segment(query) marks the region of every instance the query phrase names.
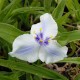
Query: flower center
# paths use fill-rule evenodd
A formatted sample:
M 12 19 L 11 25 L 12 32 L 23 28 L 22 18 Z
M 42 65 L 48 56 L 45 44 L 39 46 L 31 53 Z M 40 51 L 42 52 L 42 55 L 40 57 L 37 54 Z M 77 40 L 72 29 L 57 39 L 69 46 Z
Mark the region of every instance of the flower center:
M 49 39 L 51 38 L 46 38 L 44 41 L 43 37 L 43 33 L 38 33 L 40 34 L 36 34 L 35 40 L 41 45 L 48 45 L 49 43 Z

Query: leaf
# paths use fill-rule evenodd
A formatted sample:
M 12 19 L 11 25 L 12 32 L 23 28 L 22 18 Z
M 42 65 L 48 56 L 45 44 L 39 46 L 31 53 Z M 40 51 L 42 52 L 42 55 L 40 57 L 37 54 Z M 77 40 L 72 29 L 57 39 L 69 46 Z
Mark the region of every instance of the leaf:
M 67 0 L 62 0 L 54 10 L 52 13 L 53 18 L 57 20 L 58 19 L 62 16 L 64 9 L 66 1 Z
M 41 77 L 37 76 L 34 76 L 34 80 L 42 80 Z
M 59 79 L 64 80 L 69 80 L 67 78 L 60 74 L 56 72 L 42 67 L 38 66 L 35 65 L 35 66 L 27 64 L 26 62 L 18 62 L 7 60 L 0 59 L 0 65 L 3 66 L 13 69 L 26 72 L 29 73 L 39 76 L 43 78 L 52 79 L 61 80 Z
M 45 12 L 50 12 L 51 4 L 52 0 L 44 0 L 44 4 Z
M 58 19 L 56 21 L 58 25 L 59 32 L 63 33 L 61 32 L 66 32 L 68 31 L 64 28 L 65 27 L 61 25 L 67 24 L 66 23 L 68 20 L 68 18 L 70 14 L 70 12 L 67 13 Z
M 74 80 L 80 80 L 80 72 L 75 78 Z
M 57 22 L 59 26 L 65 24 L 67 21 L 70 14 L 70 12 L 67 13 L 58 19 L 57 19 L 56 23 Z
M 69 11 L 71 10 L 75 10 L 75 8 L 73 4 L 74 4 L 73 1 L 74 0 L 67 0 L 66 5 Z
M 80 4 L 79 4 L 78 0 L 67 0 L 66 5 L 69 11 L 72 10 L 76 10 L 80 8 Z
M 39 7 L 40 6 L 40 2 L 37 0 L 33 0 L 30 6 L 31 7 Z M 36 3 L 37 3 L 37 4 L 36 5 Z
M 0 79 L 3 80 L 14 80 L 12 79 L 8 76 L 6 76 L 0 73 Z
M 4 23 L 0 23 L 0 37 L 6 41 L 10 43 L 12 43 L 15 38 L 20 35 L 24 33 L 23 32 L 13 26 L 9 24 Z
M 19 8 L 14 10 L 11 14 L 13 16 L 23 13 L 33 12 L 32 13 L 35 11 L 40 11 L 45 9 L 42 7 L 22 7 L 24 8 Z
M 0 14 L 0 22 L 6 22 L 9 17 L 10 17 L 11 12 L 15 9 L 17 5 L 20 1 L 21 0 L 13 0 L 10 4 L 3 9 Z
M 68 43 L 73 41 L 80 40 L 80 30 L 73 30 L 75 31 L 65 32 L 61 33 L 57 38 L 58 42 L 62 45 L 66 45 Z
M 73 0 L 75 9 L 80 9 L 80 5 L 78 1 L 79 0 Z
M 62 62 L 66 62 L 71 63 L 80 64 L 80 57 L 70 57 L 68 58 L 64 58 L 66 59 L 59 61 Z
M 33 79 L 32 75 L 28 73 L 27 75 L 26 73 L 26 78 L 29 80 L 33 80 Z
M 3 7 L 3 3 L 4 5 L 5 0 L 0 0 L 0 12 Z
M 76 20 L 80 20 L 79 16 L 80 18 L 80 5 L 78 1 L 79 0 L 67 0 L 66 5 L 69 11 L 71 11 L 75 12 L 70 15 L 75 16 L 75 20 L 78 19 Z

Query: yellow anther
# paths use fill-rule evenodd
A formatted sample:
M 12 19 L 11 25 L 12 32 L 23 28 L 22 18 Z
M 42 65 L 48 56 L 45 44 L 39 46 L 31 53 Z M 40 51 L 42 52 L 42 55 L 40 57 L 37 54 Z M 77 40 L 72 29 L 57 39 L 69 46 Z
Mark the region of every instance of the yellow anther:
M 40 28 L 40 31 L 42 31 L 42 28 Z
M 43 42 L 42 38 L 41 40 L 40 38 L 40 42 Z
M 50 38 L 53 38 L 53 35 L 50 35 Z
M 47 41 L 50 42 L 50 40 Z
M 36 38 L 36 36 L 33 37 Z

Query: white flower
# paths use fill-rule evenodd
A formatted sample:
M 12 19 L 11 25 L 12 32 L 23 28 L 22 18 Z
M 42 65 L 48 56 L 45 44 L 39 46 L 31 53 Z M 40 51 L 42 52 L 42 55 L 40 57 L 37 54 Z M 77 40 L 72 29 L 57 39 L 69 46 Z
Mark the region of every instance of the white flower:
M 24 34 L 19 36 L 14 40 L 13 44 L 13 48 L 12 52 L 8 53 L 13 57 L 15 57 L 22 60 L 27 61 L 31 63 L 37 61 L 39 59 L 43 62 L 47 63 L 45 64 L 57 62 L 58 61 L 64 59 L 64 57 L 67 57 L 67 53 L 68 49 L 66 46 L 62 47 L 59 43 L 58 44 L 56 40 L 51 40 L 54 39 L 58 32 L 58 29 L 57 24 L 50 14 L 46 13 L 40 16 L 40 22 L 36 24 L 33 24 L 31 28 L 31 34 Z

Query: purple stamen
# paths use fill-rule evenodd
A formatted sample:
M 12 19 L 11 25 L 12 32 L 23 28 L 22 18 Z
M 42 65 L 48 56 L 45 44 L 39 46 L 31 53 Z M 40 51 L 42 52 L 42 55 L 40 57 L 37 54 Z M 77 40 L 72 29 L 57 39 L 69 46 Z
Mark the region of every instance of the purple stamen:
M 38 35 L 37 35 L 35 39 L 37 40 L 35 41 L 39 41 L 40 39 Z
M 43 33 L 38 33 L 40 34 L 36 34 L 36 36 L 35 40 L 41 45 L 45 45 L 45 46 L 49 44 L 49 39 L 51 38 L 45 38 L 47 39 L 43 40 Z
M 44 45 L 48 45 L 49 43 L 49 39 L 51 38 L 46 38 L 44 41 Z
M 40 34 L 40 38 L 43 38 L 43 34 L 41 32 Z

